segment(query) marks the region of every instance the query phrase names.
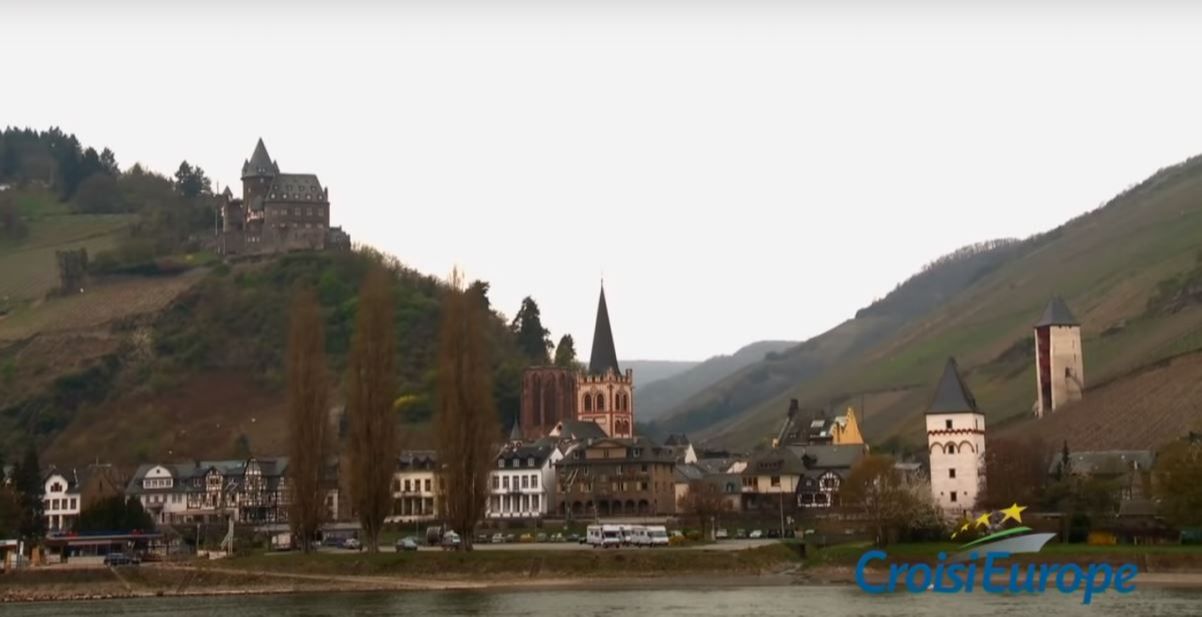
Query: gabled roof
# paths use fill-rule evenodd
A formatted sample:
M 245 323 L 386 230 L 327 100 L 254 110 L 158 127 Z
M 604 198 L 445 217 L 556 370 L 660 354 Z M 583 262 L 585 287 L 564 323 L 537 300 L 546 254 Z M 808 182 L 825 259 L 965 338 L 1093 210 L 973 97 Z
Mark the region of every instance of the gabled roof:
M 522 434 L 519 423 L 518 418 L 515 417 L 509 436 L 510 441 L 518 442 L 522 440 Z
M 600 439 L 606 438 L 607 436 L 603 429 L 596 422 L 581 421 L 569 419 L 560 421 L 558 428 L 561 429 L 556 436 L 562 439 L 577 440 Z
M 1108 451 L 1087 451 L 1073 452 L 1069 453 L 1071 470 L 1072 474 L 1091 475 L 1121 475 L 1134 470 L 1150 471 L 1155 463 L 1155 452 L 1148 450 L 1110 450 Z M 1049 464 L 1049 473 L 1055 473 L 1063 461 L 1058 454 Z
M 606 371 L 611 370 L 616 374 L 621 374 L 617 358 L 603 286 L 600 293 L 588 373 L 595 375 L 603 375 Z
M 406 450 L 401 452 L 398 458 L 398 471 L 417 470 L 429 470 L 436 469 L 438 461 L 437 453 L 433 450 Z
M 960 375 L 954 358 L 949 357 L 935 392 L 933 400 L 927 413 L 931 414 L 948 413 L 979 412 L 975 399 Z
M 271 159 L 267 152 L 263 140 L 260 138 L 257 143 L 253 153 L 250 159 L 244 163 L 242 174 L 243 178 L 259 176 L 267 176 L 279 173 L 279 168 Z
M 1056 326 L 1079 326 L 1080 324 L 1064 302 L 1059 296 L 1054 296 L 1049 302 L 1040 320 L 1033 327 Z
M 800 456 L 792 448 L 773 448 L 762 452 L 752 458 L 742 473 L 746 476 L 767 475 L 801 475 L 805 473 L 806 467 Z

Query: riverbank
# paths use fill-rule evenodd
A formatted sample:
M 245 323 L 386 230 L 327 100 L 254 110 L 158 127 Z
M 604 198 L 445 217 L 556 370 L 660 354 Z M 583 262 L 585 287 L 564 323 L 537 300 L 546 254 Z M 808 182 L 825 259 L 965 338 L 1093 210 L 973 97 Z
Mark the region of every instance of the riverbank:
M 505 591 L 715 588 L 794 585 L 855 585 L 855 563 L 867 546 L 839 546 L 817 552 L 804 562 L 795 547 L 779 544 L 737 551 L 707 551 L 680 549 L 600 551 L 482 551 L 470 553 L 439 552 L 363 554 L 262 554 L 218 560 L 112 568 L 38 568 L 0 576 L 0 602 L 17 602 L 116 598 L 356 592 L 466 590 Z M 1197 547 L 1091 547 L 1069 546 L 1042 552 L 1038 558 L 1058 563 L 1138 563 L 1140 586 L 1202 589 L 1202 550 Z M 933 563 L 942 545 L 899 545 L 887 548 L 892 561 Z M 879 582 L 886 576 L 887 565 L 870 569 L 868 579 Z

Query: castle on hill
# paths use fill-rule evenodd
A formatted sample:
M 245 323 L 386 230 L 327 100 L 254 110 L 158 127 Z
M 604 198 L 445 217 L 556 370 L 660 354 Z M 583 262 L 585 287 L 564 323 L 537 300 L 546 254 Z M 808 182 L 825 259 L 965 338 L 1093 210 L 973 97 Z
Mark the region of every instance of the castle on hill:
M 259 139 L 250 158 L 244 161 L 241 174 L 242 197 L 235 197 L 228 186 L 220 196 L 221 228 L 217 235 L 217 250 L 222 255 L 270 254 L 299 250 L 350 249 L 350 236 L 339 227 L 330 227 L 329 189 L 322 186 L 316 174 L 281 172 L 278 163 L 270 158 L 263 141 Z

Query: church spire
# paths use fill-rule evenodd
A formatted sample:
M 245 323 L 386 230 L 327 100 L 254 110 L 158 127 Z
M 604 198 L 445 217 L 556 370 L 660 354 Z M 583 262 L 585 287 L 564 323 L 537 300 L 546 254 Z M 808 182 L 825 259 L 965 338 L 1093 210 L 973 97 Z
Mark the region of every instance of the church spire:
M 597 312 L 596 322 L 589 365 L 589 374 L 602 375 L 608 370 L 612 370 L 617 375 L 621 374 L 617 359 L 615 347 L 608 314 L 603 284 L 602 284 Z

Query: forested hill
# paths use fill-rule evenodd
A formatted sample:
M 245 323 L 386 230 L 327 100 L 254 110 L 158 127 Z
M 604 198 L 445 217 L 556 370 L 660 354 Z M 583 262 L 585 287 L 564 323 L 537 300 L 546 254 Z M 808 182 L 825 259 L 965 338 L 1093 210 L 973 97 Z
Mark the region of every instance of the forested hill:
M 65 465 L 100 459 L 118 463 L 259 454 L 281 455 L 285 438 L 283 372 L 288 307 L 297 285 L 312 285 L 317 290 L 325 323 L 330 372 L 338 402 L 361 281 L 368 266 L 380 262 L 392 271 L 400 389 L 395 404 L 403 445 L 428 444 L 427 424 L 433 409 L 433 365 L 443 286 L 440 279 L 410 270 L 394 259 L 363 247 L 351 252 L 297 253 L 256 262 L 222 263 L 196 240 L 213 229 L 213 194 L 205 172 L 184 162 L 171 178 L 137 166 L 121 169 L 113 152 L 82 147 L 76 138 L 58 131 L 7 130 L 0 134 L 0 359 L 0 457 L 10 460 L 29 440 L 37 444 L 47 462 Z M 498 411 L 506 428 L 518 409 L 521 370 L 547 352 L 549 341 L 533 302 L 522 321 L 511 324 L 494 309 L 489 329 Z M 88 250 L 87 283 L 78 291 L 62 292 L 55 251 L 78 248 Z M 526 349 L 519 334 L 533 332 L 537 349 Z M 489 284 L 477 281 L 472 290 L 487 297 Z

